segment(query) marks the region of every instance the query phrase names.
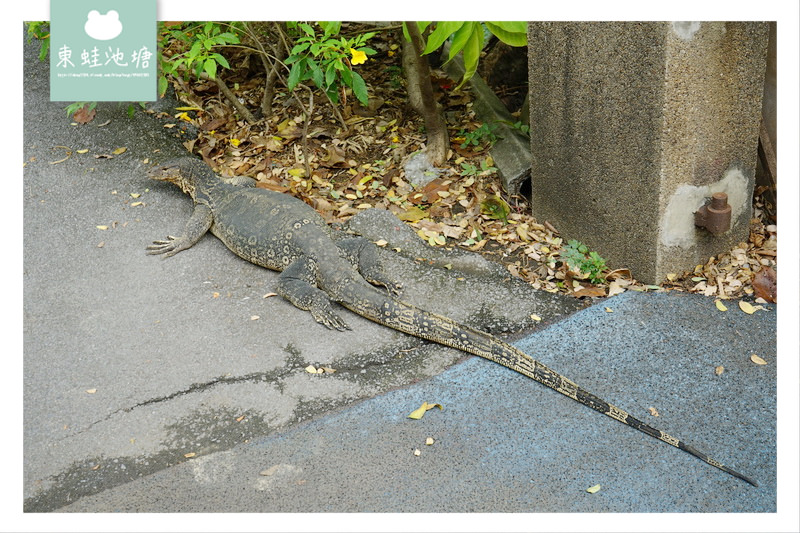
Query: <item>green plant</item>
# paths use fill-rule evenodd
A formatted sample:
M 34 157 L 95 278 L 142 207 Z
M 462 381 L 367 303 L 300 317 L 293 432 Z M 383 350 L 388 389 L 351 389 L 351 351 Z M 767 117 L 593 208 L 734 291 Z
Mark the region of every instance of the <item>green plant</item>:
M 464 138 L 464 140 L 460 146 L 463 149 L 471 145 L 474 146 L 480 146 L 487 144 L 491 147 L 498 139 L 494 132 L 497 128 L 496 124 L 485 123 L 471 132 L 467 132 L 462 128 L 457 135 Z
M 513 123 L 507 121 L 503 121 L 511 127 L 511 128 L 516 130 L 526 137 L 529 137 L 530 128 L 529 125 L 525 124 L 521 121 L 517 121 Z
M 403 86 L 402 79 L 402 68 L 399 66 L 394 65 L 386 67 L 385 71 L 390 75 L 389 83 L 393 89 L 399 89 Z
M 451 39 L 448 61 L 452 60 L 461 51 L 463 56 L 465 72 L 459 87 L 471 78 L 477 69 L 481 50 L 484 44 L 484 28 L 508 45 L 518 47 L 527 45 L 527 23 L 523 21 L 489 22 L 466 21 L 441 21 L 436 23 L 435 28 L 428 37 L 423 54 L 428 54 L 438 49 L 446 40 Z M 421 32 L 429 26 L 431 22 L 417 22 Z M 407 29 L 404 24 L 404 32 L 408 40 Z
M 46 60 L 50 44 L 50 26 L 48 21 L 33 21 L 27 23 L 28 40 L 35 38 L 41 41 L 41 45 L 39 55 L 39 60 L 42 61 Z
M 352 66 L 364 63 L 369 55 L 374 55 L 376 51 L 364 45 L 376 33 L 372 32 L 364 33 L 351 38 L 340 36 L 341 22 L 318 22 L 317 24 L 324 32 L 319 36 L 312 26 L 306 23 L 290 23 L 286 26 L 299 33 L 289 57 L 283 62 L 291 67 L 287 83 L 288 89 L 292 90 L 301 82 L 311 80 L 317 87 L 325 92 L 332 102 L 338 103 L 342 85 L 350 87 L 358 100 L 365 106 L 368 102 L 367 86 L 363 78 L 353 70 Z
M 463 162 L 459 165 L 463 168 L 459 176 L 476 176 L 484 174 L 489 174 L 498 170 L 493 166 L 488 157 L 480 162 L 480 171 L 477 166 L 471 163 Z
M 589 251 L 588 247 L 575 239 L 569 241 L 560 254 L 569 267 L 587 275 L 589 279 L 592 283 L 600 283 L 605 280 L 602 274 L 606 267 L 605 261 L 597 252 Z
M 162 52 L 160 61 L 161 73 L 158 83 L 158 95 L 163 95 L 167 87 L 166 75 L 176 75 L 182 67 L 199 77 L 204 71 L 210 79 L 215 79 L 219 64 L 225 68 L 230 68 L 228 61 L 214 49 L 223 46 L 240 43 L 237 33 L 242 30 L 234 23 L 226 25 L 230 31 L 223 31 L 223 24 L 210 21 L 202 24 L 192 25 L 186 28 L 181 25 L 167 28 L 162 26 L 162 49 L 171 39 L 183 43 L 184 50 L 168 58 Z

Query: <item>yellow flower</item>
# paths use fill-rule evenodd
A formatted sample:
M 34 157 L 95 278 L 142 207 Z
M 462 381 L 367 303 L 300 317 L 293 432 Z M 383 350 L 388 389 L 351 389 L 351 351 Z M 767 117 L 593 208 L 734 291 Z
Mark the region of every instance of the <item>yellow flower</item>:
M 238 147 L 241 142 L 240 140 L 235 138 L 231 138 L 229 143 L 235 147 Z
M 362 51 L 357 50 L 351 47 L 350 51 L 352 55 L 351 62 L 353 65 L 364 64 L 367 59 L 366 53 Z

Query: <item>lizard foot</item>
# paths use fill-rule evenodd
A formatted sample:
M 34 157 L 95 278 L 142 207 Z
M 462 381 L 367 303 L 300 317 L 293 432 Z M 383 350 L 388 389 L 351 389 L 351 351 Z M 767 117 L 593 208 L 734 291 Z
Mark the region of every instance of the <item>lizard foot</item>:
M 189 247 L 186 244 L 185 240 L 181 238 L 177 238 L 173 236 L 168 236 L 166 240 L 160 240 L 154 241 L 152 245 L 147 246 L 146 250 L 148 255 L 153 255 L 164 254 L 165 257 L 169 257 Z
M 386 288 L 391 295 L 396 296 L 400 296 L 403 289 L 403 285 L 402 283 L 391 279 L 382 273 L 380 274 L 373 273 L 368 281 L 373 284 Z
M 333 311 L 330 309 L 309 309 L 314 319 L 319 323 L 324 325 L 329 329 L 335 329 L 339 331 L 345 331 L 351 329 L 347 323 Z

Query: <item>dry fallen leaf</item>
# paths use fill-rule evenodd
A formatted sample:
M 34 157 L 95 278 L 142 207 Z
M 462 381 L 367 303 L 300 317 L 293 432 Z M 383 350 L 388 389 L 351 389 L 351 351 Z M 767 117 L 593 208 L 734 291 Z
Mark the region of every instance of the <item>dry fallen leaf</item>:
M 424 401 L 421 406 L 408 415 L 408 418 L 419 420 L 424 416 L 425 412 L 437 406 L 441 411 L 443 408 L 441 404 L 430 404 Z
M 762 358 L 755 354 L 750 355 L 750 360 L 754 363 L 758 365 L 767 365 L 767 362 Z
M 315 374 L 317 373 L 317 368 L 312 365 L 310 365 L 305 368 L 306 373 Z
M 755 294 L 758 298 L 762 298 L 768 302 L 775 303 L 777 298 L 777 281 L 774 269 L 766 267 L 757 272 L 753 278 L 752 283 Z
M 95 394 L 97 391 L 97 389 L 92 388 L 94 389 L 89 389 L 85 391 L 86 393 L 91 394 Z
M 115 155 L 119 155 L 125 152 L 128 149 L 125 147 L 120 147 L 112 151 L 112 153 Z
M 575 298 L 590 297 L 602 297 L 606 296 L 605 289 L 601 287 L 585 287 L 575 291 L 569 294 Z
M 532 320 L 537 321 L 537 322 L 542 320 L 542 319 L 539 315 L 533 314 L 531 314 L 530 317 Z
M 741 300 L 740 300 L 738 305 L 742 311 L 748 314 L 752 314 L 758 309 L 749 303 L 745 301 Z
M 107 230 L 108 228 L 108 226 L 104 225 L 97 225 L 96 228 L 100 230 Z
M 196 456 L 196 454 L 195 452 L 185 453 L 184 456 L 186 458 L 191 458 Z
M 434 440 L 432 437 L 428 437 L 426 440 L 425 444 L 429 446 L 434 444 L 435 441 Z
M 73 119 L 77 122 L 83 124 L 90 122 L 95 118 L 96 114 L 96 108 L 89 108 L 91 104 L 86 104 L 73 113 Z
M 601 489 L 602 486 L 599 484 L 588 488 L 586 491 L 587 492 L 591 494 L 593 494 L 597 492 Z
M 727 311 L 727 307 L 723 304 L 721 300 L 716 300 L 715 302 L 716 308 L 720 311 L 724 312 Z
M 715 367 L 715 374 L 719 376 L 720 375 L 725 371 L 724 366 L 720 365 L 720 366 Z
M 651 416 L 658 417 L 660 416 L 658 412 L 655 407 L 649 407 L 648 410 Z

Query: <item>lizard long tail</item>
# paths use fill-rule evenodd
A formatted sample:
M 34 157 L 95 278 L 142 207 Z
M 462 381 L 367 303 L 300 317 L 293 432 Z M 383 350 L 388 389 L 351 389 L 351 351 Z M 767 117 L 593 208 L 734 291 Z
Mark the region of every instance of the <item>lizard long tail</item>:
M 756 481 L 724 465 L 682 441 L 644 423 L 623 410 L 586 391 L 570 380 L 545 366 L 517 348 L 489 334 L 458 323 L 449 318 L 426 311 L 386 296 L 382 291 L 370 290 L 367 296 L 361 290 L 357 296 L 349 300 L 356 303 L 340 302 L 346 307 L 369 319 L 402 332 L 470 353 L 495 362 L 533 379 L 556 391 L 569 397 L 578 402 L 661 441 L 680 449 L 725 472 L 757 487 Z

